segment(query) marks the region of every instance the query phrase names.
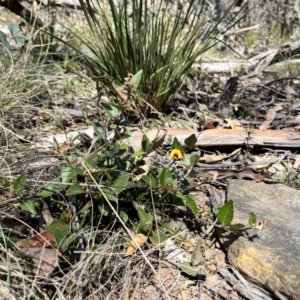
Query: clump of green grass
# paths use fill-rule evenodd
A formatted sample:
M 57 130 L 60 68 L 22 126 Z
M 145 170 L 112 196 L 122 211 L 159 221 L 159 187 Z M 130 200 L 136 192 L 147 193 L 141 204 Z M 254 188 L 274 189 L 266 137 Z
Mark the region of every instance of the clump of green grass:
M 110 89 L 117 97 L 117 105 L 125 106 L 124 112 L 131 109 L 138 110 L 147 116 L 151 115 L 156 111 L 163 111 L 171 102 L 175 93 L 182 85 L 184 79 L 194 62 L 198 59 L 217 42 L 215 36 L 218 24 L 207 23 L 208 13 L 203 11 L 204 3 L 192 0 L 185 4 L 182 8 L 177 10 L 175 14 L 171 14 L 168 8 L 164 7 L 164 1 L 152 2 L 142 0 L 124 1 L 118 5 L 113 1 L 89 1 L 79 1 L 89 25 L 89 30 L 92 34 L 92 38 L 70 28 L 67 29 L 81 42 L 85 49 L 67 41 L 60 40 L 78 52 L 92 77 L 102 88 Z M 138 74 L 138 80 L 131 82 L 132 76 Z M 225 19 L 226 15 L 219 22 Z

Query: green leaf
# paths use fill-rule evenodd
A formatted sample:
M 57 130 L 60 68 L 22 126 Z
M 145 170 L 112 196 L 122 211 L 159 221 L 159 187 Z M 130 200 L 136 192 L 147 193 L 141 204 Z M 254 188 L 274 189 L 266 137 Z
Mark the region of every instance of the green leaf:
M 197 141 L 197 139 L 195 135 L 196 134 L 193 134 L 191 135 L 184 140 L 185 145 L 189 148 L 193 148 L 195 145 Z
M 145 134 L 143 134 L 142 141 L 142 147 L 143 151 L 147 152 L 148 151 L 149 151 L 151 144 L 148 138 Z
M 106 103 L 102 102 L 101 105 L 104 110 L 109 117 L 113 119 L 118 117 L 119 113 L 119 110 L 115 107 Z
M 142 223 L 152 223 L 153 219 L 153 217 L 144 210 L 142 208 L 138 207 L 137 206 L 137 211 L 139 218 Z
M 164 168 L 161 173 L 160 178 L 160 184 L 163 186 L 165 186 L 172 183 L 173 181 L 173 177 L 171 172 L 169 168 Z
M 18 193 L 23 190 L 24 186 L 25 186 L 26 178 L 26 172 L 24 172 L 14 181 L 13 185 L 13 189 L 15 193 Z
M 193 266 L 196 266 L 197 265 L 202 261 L 203 257 L 202 252 L 202 248 L 201 239 L 198 239 L 196 246 L 192 254 L 191 258 L 191 262 Z
M 129 178 L 130 178 L 130 174 L 126 174 L 122 175 L 116 179 L 113 183 L 113 187 L 114 187 L 117 194 L 121 193 L 124 189 L 125 190 L 128 184 Z
M 106 197 L 108 200 L 113 201 L 117 201 L 118 199 L 115 194 L 111 189 L 107 188 L 101 188 L 101 189 L 103 193 Z
M 70 196 L 71 195 L 76 195 L 85 193 L 83 189 L 82 188 L 79 183 L 74 183 L 76 184 L 71 185 L 68 189 L 66 193 L 66 194 Z
M 53 147 L 56 152 L 60 153 L 61 149 L 60 151 L 60 146 L 56 138 L 54 136 L 53 139 L 53 143 L 54 143 Z
M 74 171 L 73 170 L 70 166 L 66 166 L 61 169 L 61 179 L 62 183 L 69 183 L 71 181 L 73 174 Z
M 85 218 L 90 212 L 90 208 L 93 207 L 93 203 L 91 199 L 90 201 L 89 201 L 86 203 L 84 205 L 80 210 L 78 213 L 79 214 L 81 218 Z
M 171 119 L 174 113 L 175 112 L 172 112 L 168 115 L 167 115 L 164 121 L 164 123 L 168 123 Z
M 54 194 L 62 191 L 65 187 L 66 186 L 62 184 L 58 184 L 51 183 L 44 185 L 39 191 L 38 195 L 41 197 L 48 197 Z
M 179 266 L 180 270 L 190 276 L 194 277 L 203 276 L 207 276 L 203 273 L 200 272 L 202 271 L 195 269 L 195 268 L 191 266 L 190 262 L 182 262 Z
M 127 222 L 129 218 L 127 214 L 124 210 L 121 210 L 120 213 L 120 217 L 125 224 Z
M 74 173 L 81 176 L 85 176 L 85 171 L 87 171 L 83 168 L 78 168 L 76 167 L 72 169 Z
M 140 70 L 133 76 L 132 81 L 134 84 L 133 89 L 132 87 L 132 91 L 136 91 L 137 90 L 141 80 L 141 75 L 142 77 L 143 70 Z
M 190 158 L 191 166 L 193 167 L 199 162 L 200 156 L 200 151 L 198 151 L 198 152 L 191 156 Z
M 94 122 L 93 125 L 94 132 L 97 137 L 101 139 L 104 139 L 105 137 L 105 131 L 103 127 L 100 123 L 96 122 Z
M 61 220 L 60 219 L 56 219 L 49 225 L 45 225 L 45 230 L 46 230 L 52 233 L 55 237 L 58 243 L 60 243 L 63 239 L 67 237 L 71 230 L 70 225 L 69 225 L 65 223 Z
M 249 212 L 249 217 L 248 222 L 250 226 L 252 226 L 256 224 L 257 220 L 257 219 L 256 215 L 252 212 L 250 214 Z
M 99 205 L 98 207 L 100 214 L 104 216 L 108 216 L 110 214 L 111 210 L 110 206 L 106 204 L 102 204 L 104 205 Z
M 229 225 L 229 229 L 234 232 L 241 231 L 248 229 L 249 229 L 249 227 L 247 228 L 248 227 L 243 224 L 239 223 L 235 224 L 231 224 Z
M 174 193 L 171 192 L 172 197 L 173 196 L 171 201 L 173 202 L 171 203 L 179 208 L 183 209 L 186 205 L 186 201 L 185 200 L 187 199 L 180 197 L 179 197 Z
M 152 244 L 160 244 L 167 240 L 169 238 L 164 234 L 160 233 L 157 231 L 153 231 L 149 237 L 150 240 Z
M 29 200 L 31 199 L 23 201 L 22 201 L 18 204 L 20 204 L 20 208 L 24 211 L 29 212 L 31 214 L 36 215 L 37 213 L 36 208 L 39 204 L 40 203 L 36 200 Z
M 130 158 L 141 157 L 145 154 L 145 152 L 141 150 L 138 150 L 130 156 Z
M 176 192 L 169 191 L 169 194 L 172 198 L 172 204 L 179 207 L 183 207 L 187 205 L 185 196 L 183 196 L 180 192 L 174 193 Z
M 188 167 L 191 167 L 191 163 L 190 159 L 186 154 L 183 159 L 184 164 Z
M 175 149 L 179 150 L 183 152 L 182 146 L 181 145 L 177 138 L 175 137 L 173 141 L 171 149 L 172 147 L 172 150 Z
M 150 227 L 147 223 L 143 222 L 141 222 L 138 227 L 137 229 L 137 233 L 144 233 L 142 234 L 148 235 L 149 231 L 150 231 Z
M 187 204 L 190 209 L 195 216 L 197 213 L 198 212 L 196 203 L 193 196 L 192 195 L 188 195 L 186 196 L 185 196 Z
M 155 189 L 158 188 L 158 180 L 154 175 L 150 173 L 151 174 L 144 175 L 142 176 L 142 180 L 143 180 L 151 187 Z
M 64 211 L 61 213 L 60 220 L 67 224 L 70 222 L 70 218 L 67 212 L 65 211 Z
M 132 132 L 128 130 L 127 130 L 121 135 L 120 140 L 124 140 L 122 141 L 126 142 L 130 143 L 133 139 Z
M 61 248 L 63 252 L 69 248 L 71 244 L 73 244 L 76 239 L 83 233 L 79 231 L 78 232 L 69 234 L 66 238 L 62 240 L 60 246 L 59 244 L 60 250 Z
M 231 200 L 229 200 L 226 204 L 222 206 L 219 210 L 217 217 L 219 223 L 226 226 L 230 225 L 231 221 L 232 222 L 234 214 L 234 210 L 233 201 Z

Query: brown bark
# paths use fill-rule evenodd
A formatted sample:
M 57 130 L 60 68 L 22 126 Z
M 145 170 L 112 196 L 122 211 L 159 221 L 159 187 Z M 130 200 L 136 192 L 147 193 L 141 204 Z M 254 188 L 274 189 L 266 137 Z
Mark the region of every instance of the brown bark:
M 249 132 L 249 135 L 246 129 L 211 129 L 205 130 L 201 133 L 187 130 L 182 130 L 170 128 L 166 128 L 168 136 L 175 137 L 182 143 L 184 143 L 184 140 L 189 136 L 194 133 L 197 138 L 197 146 L 205 147 L 226 146 L 240 146 L 248 144 L 250 146 L 279 147 L 296 148 L 300 148 L 300 133 L 294 130 L 258 130 L 254 129 Z

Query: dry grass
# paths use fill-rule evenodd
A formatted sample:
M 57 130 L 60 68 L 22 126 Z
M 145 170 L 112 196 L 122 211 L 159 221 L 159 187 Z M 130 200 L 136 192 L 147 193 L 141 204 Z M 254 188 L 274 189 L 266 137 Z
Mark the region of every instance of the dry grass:
M 60 256 L 60 266 L 50 278 L 45 277 L 38 267 L 30 262 L 25 260 L 20 254 L 17 248 L 14 248 L 11 240 L 2 234 L 2 242 L 0 246 L 0 290 L 2 299 L 77 299 L 148 299 L 145 288 L 153 284 L 153 280 L 159 284 L 148 264 L 142 256 L 138 253 L 132 256 L 125 256 L 124 251 L 130 240 L 122 230 L 117 232 L 112 230 L 99 230 L 100 224 L 98 226 L 82 232 L 88 245 L 84 251 L 68 251 L 62 256 Z M 158 248 L 154 252 L 150 249 L 143 254 L 148 258 L 153 260 L 152 265 L 156 270 L 160 268 L 160 262 L 156 259 Z M 169 295 L 164 293 L 163 290 L 159 293 L 163 299 L 169 299 Z

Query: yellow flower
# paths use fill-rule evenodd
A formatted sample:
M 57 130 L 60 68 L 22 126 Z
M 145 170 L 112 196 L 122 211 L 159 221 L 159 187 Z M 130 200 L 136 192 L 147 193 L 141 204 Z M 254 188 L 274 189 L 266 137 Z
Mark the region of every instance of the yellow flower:
M 169 156 L 175 160 L 179 160 L 183 159 L 183 155 L 182 151 L 177 149 L 173 149 L 170 154 L 171 155 Z

